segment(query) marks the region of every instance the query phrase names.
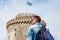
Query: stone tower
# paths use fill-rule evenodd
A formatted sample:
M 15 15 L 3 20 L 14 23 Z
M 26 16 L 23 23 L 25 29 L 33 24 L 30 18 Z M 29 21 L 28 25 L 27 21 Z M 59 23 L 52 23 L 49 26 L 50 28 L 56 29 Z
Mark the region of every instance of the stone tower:
M 6 28 L 7 30 L 7 35 L 8 39 L 6 40 L 26 40 L 27 37 L 26 37 L 28 29 L 29 26 L 31 22 L 31 17 L 35 14 L 27 13 L 21 13 L 19 14 L 15 17 L 15 18 L 8 21 L 7 24 Z

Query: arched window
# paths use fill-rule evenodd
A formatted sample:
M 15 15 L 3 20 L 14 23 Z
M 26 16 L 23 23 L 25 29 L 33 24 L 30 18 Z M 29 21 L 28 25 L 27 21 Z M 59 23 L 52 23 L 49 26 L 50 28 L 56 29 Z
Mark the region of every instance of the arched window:
M 21 21 L 21 25 L 23 22 L 24 21 Z
M 16 27 L 15 30 L 16 32 Z
M 19 23 L 17 22 L 16 22 L 17 24 Z
M 15 35 L 16 37 L 16 32 Z
M 21 23 L 21 21 L 18 22 Z
M 28 22 L 30 21 L 26 21 L 26 24 L 30 23 Z
M 26 22 L 27 21 L 24 21 L 24 25 Z

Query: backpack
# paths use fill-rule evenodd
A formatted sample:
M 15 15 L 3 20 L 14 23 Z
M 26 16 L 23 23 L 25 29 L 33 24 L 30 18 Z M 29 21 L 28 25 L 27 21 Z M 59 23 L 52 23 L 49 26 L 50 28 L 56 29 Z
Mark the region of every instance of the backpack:
M 48 31 L 44 26 L 41 30 L 39 30 L 36 36 L 35 40 L 54 40 L 54 39 L 50 32 L 49 33 L 49 29 Z

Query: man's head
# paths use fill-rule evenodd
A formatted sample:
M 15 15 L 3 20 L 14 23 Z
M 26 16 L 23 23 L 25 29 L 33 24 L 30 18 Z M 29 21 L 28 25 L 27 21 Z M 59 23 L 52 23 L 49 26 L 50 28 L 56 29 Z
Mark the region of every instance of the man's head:
M 32 24 L 34 24 L 38 22 L 40 23 L 41 19 L 40 16 L 34 15 L 32 18 Z

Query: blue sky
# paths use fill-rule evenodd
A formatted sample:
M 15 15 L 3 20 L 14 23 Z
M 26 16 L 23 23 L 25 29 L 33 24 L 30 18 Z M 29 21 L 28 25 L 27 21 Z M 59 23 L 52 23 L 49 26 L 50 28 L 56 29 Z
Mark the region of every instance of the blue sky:
M 60 0 L 27 0 L 30 1 L 32 4 L 32 6 L 28 6 L 27 4 L 27 12 L 30 13 L 30 12 L 38 15 L 42 17 L 41 18 L 47 22 L 47 29 L 48 27 L 50 31 L 53 36 L 54 36 L 55 40 L 60 40 L 59 36 L 60 38 L 60 30 L 59 32 L 60 28 L 60 17 L 59 19 L 60 15 Z M 6 31 L 7 33 L 6 28 L 6 24 L 8 20 L 15 18 L 16 15 L 20 13 L 25 13 L 26 11 L 26 0 L 0 0 L 0 40 L 6 40 L 6 33 L 7 35 Z

